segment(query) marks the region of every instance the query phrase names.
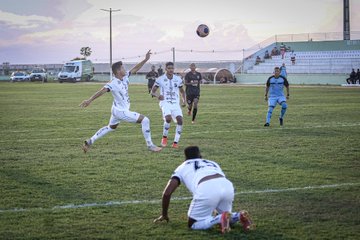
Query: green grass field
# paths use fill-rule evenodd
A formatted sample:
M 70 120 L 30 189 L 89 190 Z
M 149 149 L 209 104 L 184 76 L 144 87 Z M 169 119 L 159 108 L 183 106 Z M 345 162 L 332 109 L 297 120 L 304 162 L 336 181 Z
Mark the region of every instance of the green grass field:
M 274 110 L 271 128 L 263 128 L 267 107 L 263 99 L 264 87 L 222 86 L 203 86 L 197 123 L 193 125 L 184 108 L 185 123 L 179 150 L 167 148 L 160 153 L 152 153 L 147 150 L 139 125 L 126 123 L 97 142 L 88 154 L 83 154 L 81 147 L 83 140 L 91 136 L 101 127 L 108 123 L 112 99 L 111 93 L 102 97 L 85 109 L 80 109 L 78 105 L 102 86 L 98 84 L 80 84 L 0 83 L 0 162 L 0 239 L 360 239 L 360 89 L 333 87 L 291 87 L 291 97 L 284 127 L 280 128 L 278 122 L 279 106 Z M 160 201 L 162 192 L 172 172 L 183 160 L 183 148 L 189 145 L 199 145 L 204 157 L 218 162 L 236 188 L 234 210 L 245 209 L 249 211 L 257 225 L 256 230 L 245 234 L 238 224 L 227 235 L 222 235 L 217 227 L 207 231 L 192 231 L 187 229 L 187 211 L 190 195 L 183 185 L 176 191 L 169 212 L 170 222 L 157 224 L 151 222 L 160 215 L 161 208 Z M 159 145 L 162 131 L 162 117 L 157 101 L 149 97 L 145 85 L 130 85 L 131 109 L 148 116 L 151 121 L 153 141 Z M 175 125 L 171 124 L 170 139 L 174 136 Z

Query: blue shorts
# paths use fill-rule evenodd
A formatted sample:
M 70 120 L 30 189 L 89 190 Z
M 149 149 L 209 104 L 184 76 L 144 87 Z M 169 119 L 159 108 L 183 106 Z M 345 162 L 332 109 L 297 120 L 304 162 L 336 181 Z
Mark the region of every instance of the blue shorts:
M 275 107 L 277 103 L 278 104 L 280 105 L 282 102 L 286 102 L 286 98 L 285 96 L 282 96 L 278 97 L 270 97 L 268 100 L 268 106 L 270 106 Z

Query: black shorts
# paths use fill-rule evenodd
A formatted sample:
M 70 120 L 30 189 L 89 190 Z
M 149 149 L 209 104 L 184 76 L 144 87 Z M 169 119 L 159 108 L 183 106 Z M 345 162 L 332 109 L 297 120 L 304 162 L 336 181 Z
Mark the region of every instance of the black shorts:
M 200 95 L 187 95 L 186 98 L 188 104 L 191 105 L 193 102 L 196 97 L 199 101 L 200 98 Z
M 155 79 L 148 79 L 148 88 L 152 88 L 155 82 Z

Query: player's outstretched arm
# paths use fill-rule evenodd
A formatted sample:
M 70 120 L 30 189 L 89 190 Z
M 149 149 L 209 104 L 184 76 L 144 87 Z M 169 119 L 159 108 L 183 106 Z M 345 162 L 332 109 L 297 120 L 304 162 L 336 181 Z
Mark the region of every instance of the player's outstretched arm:
M 164 190 L 162 198 L 162 212 L 161 216 L 155 219 L 154 222 L 154 223 L 159 222 L 166 220 L 168 222 L 169 222 L 168 211 L 169 206 L 172 193 L 176 190 L 179 185 L 180 184 L 178 179 L 174 178 L 173 178 L 169 180 L 167 185 Z
M 136 74 L 143 66 L 150 58 L 151 52 L 151 50 L 149 50 L 146 54 L 145 59 L 137 64 L 137 65 L 133 67 L 130 71 L 131 74 Z
M 80 107 L 84 108 L 90 105 L 92 101 L 93 101 L 97 98 L 101 96 L 108 91 L 108 89 L 103 87 L 103 88 L 98 91 L 88 99 L 83 101 L 79 106 Z

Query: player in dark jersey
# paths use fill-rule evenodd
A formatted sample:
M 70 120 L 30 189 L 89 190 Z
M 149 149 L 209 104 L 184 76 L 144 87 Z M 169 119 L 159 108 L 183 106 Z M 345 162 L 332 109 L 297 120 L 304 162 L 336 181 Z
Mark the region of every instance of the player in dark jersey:
M 156 78 L 158 78 L 159 75 L 158 74 L 155 70 L 155 66 L 153 65 L 152 64 L 151 70 L 148 74 L 147 72 L 146 79 L 148 79 L 148 89 L 149 93 L 150 93 L 153 86 L 155 82 Z
M 188 107 L 188 115 L 191 115 L 191 111 L 192 113 L 192 123 L 195 123 L 195 120 L 198 108 L 198 104 L 200 96 L 200 83 L 202 79 L 202 77 L 200 73 L 196 71 L 196 66 L 193 62 L 190 66 L 191 71 L 186 74 L 185 77 L 186 92 L 186 96 Z

